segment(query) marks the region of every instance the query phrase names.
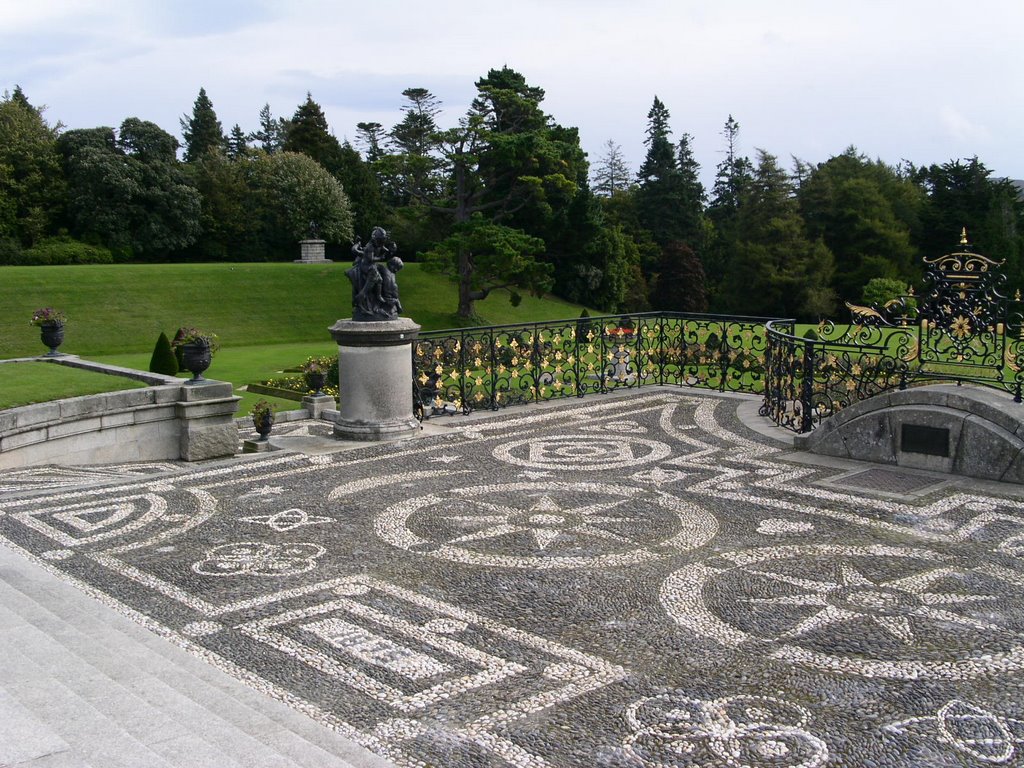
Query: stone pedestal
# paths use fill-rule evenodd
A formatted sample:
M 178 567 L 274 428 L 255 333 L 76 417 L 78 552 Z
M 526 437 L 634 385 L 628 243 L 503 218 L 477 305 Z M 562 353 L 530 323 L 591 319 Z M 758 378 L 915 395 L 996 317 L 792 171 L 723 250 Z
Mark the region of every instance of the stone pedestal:
M 417 338 L 420 326 L 407 317 L 391 321 L 360 322 L 349 319 L 340 320 L 329 329 L 339 348 L 339 416 L 334 426 L 334 436 L 345 439 L 367 441 L 397 440 L 411 437 L 421 429 L 413 414 L 412 393 L 412 342 Z
M 294 263 L 331 263 L 332 261 L 325 258 L 325 247 L 326 241 L 321 239 L 309 239 L 300 241 L 300 249 L 301 258 Z
M 302 398 L 302 404 L 304 409 L 309 412 L 311 418 L 316 419 L 320 419 L 325 410 L 335 410 L 336 403 L 333 397 L 329 395 L 307 395 Z
M 204 380 L 198 384 L 180 387 L 181 398 L 175 405 L 175 414 L 180 426 L 179 439 L 180 457 L 187 461 L 196 461 L 235 455 L 238 444 L 238 429 L 233 419 L 241 398 L 234 396 L 231 383 Z

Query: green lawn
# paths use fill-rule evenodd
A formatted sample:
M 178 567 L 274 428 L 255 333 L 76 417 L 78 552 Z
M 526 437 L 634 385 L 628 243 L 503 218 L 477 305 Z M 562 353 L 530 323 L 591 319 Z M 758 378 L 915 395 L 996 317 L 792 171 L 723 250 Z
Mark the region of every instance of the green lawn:
M 134 352 L 150 353 L 161 330 L 171 336 L 179 326 L 192 325 L 217 333 L 224 347 L 247 347 L 260 345 L 332 343 L 327 328 L 340 318 L 351 316 L 351 286 L 344 273 L 349 264 L 306 265 L 289 263 L 82 265 L 41 267 L 0 267 L 0 359 L 44 353 L 37 328 L 28 325 L 34 309 L 48 305 L 62 310 L 69 316 L 63 350 L 87 357 Z M 445 278 L 423 272 L 419 264 L 408 264 L 399 277 L 404 313 L 429 330 L 459 326 L 454 313 L 457 303 L 456 285 Z M 525 296 L 519 307 L 512 307 L 504 291 L 478 303 L 478 311 L 485 324 L 500 324 L 577 317 L 581 308 L 559 300 Z
M 65 341 L 60 350 L 94 360 L 146 370 L 157 336 L 163 330 L 170 338 L 181 325 L 192 325 L 217 333 L 222 345 L 205 376 L 231 382 L 237 387 L 279 375 L 284 368 L 302 363 L 309 356 L 335 355 L 337 350 L 327 329 L 339 318 L 351 316 L 351 286 L 344 273 L 350 264 L 341 262 L 324 265 L 281 263 L 152 264 L 39 267 L 0 267 L 0 359 L 39 355 L 46 351 L 39 339 L 39 330 L 27 322 L 36 308 L 50 306 L 63 310 L 68 316 Z M 445 278 L 423 272 L 419 264 L 408 264 L 399 277 L 404 312 L 429 331 L 458 326 L 454 312 L 457 305 L 456 285 Z M 581 308 L 557 299 L 524 296 L 519 307 L 512 307 L 506 294 L 500 291 L 476 305 L 482 321 L 491 325 L 578 317 Z M 259 396 L 238 392 L 243 398 L 240 413 L 246 413 Z M 262 398 L 277 402 L 282 410 L 299 407 L 295 401 Z
M 0 364 L 0 409 L 8 408 L 69 397 L 115 391 L 147 386 L 142 382 L 118 376 L 112 376 L 50 363 L 38 362 Z

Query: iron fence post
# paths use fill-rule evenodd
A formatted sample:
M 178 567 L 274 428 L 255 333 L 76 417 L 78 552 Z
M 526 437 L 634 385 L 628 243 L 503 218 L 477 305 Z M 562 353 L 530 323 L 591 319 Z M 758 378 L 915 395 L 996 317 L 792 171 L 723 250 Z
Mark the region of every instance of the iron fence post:
M 815 353 L 813 341 L 805 340 L 804 345 L 802 366 L 803 376 L 801 391 L 801 433 L 809 432 L 813 429 L 812 408 L 812 403 L 814 376 L 814 361 Z
M 726 354 L 728 347 L 726 337 L 726 322 L 722 321 L 720 328 L 721 331 L 719 341 L 719 360 L 721 373 L 719 386 L 719 390 L 725 392 L 725 387 L 728 368 L 728 364 Z
M 498 410 L 497 371 L 497 359 L 495 347 L 495 331 L 491 330 L 489 334 L 489 356 L 491 377 L 490 390 L 491 410 Z
M 534 348 L 529 350 L 530 358 L 534 363 L 534 402 L 541 402 L 541 387 L 545 385 L 543 381 L 544 376 L 541 370 L 541 332 L 536 322 L 534 325 Z
M 463 413 L 467 415 L 470 411 L 470 404 L 467 396 L 466 383 L 466 372 L 465 349 L 466 341 L 465 334 L 465 330 L 462 330 L 459 335 L 459 358 L 460 373 L 459 377 L 460 389 L 460 396 Z
M 666 352 L 665 327 L 667 318 L 661 317 L 659 321 L 658 348 L 658 382 L 662 387 L 665 383 L 665 371 L 667 356 Z

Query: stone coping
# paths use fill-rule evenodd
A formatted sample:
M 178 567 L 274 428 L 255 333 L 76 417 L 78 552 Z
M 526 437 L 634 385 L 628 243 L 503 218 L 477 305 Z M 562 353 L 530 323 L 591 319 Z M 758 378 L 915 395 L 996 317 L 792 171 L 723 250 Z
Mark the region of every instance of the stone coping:
M 0 363 L 47 362 L 142 381 L 147 387 L 66 398 L 0 410 L 0 468 L 56 463 L 109 463 L 118 461 L 172 459 L 196 460 L 232 454 L 236 446 L 237 428 L 231 418 L 238 407 L 239 397 L 235 396 L 231 383 L 208 380 L 199 385 L 189 384 L 185 379 L 83 360 L 73 354 L 58 357 L 18 358 Z

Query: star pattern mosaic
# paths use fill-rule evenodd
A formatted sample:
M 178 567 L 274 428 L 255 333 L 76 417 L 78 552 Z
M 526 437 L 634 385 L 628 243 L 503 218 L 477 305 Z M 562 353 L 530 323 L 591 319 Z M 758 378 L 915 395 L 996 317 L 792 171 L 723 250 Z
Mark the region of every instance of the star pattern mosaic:
M 0 474 L 0 538 L 133 617 L 157 624 L 189 650 L 404 768 L 556 768 L 904 766 L 1019 765 L 1024 755 L 1024 494 L 971 492 L 949 482 L 906 498 L 843 486 L 842 471 L 787 461 L 779 446 L 738 422 L 735 398 L 659 392 L 542 409 L 523 409 L 480 420 L 445 419 L 440 435 L 335 454 L 308 456 L 283 451 L 203 466 L 160 465 Z M 320 425 L 296 423 L 295 432 L 314 435 Z

